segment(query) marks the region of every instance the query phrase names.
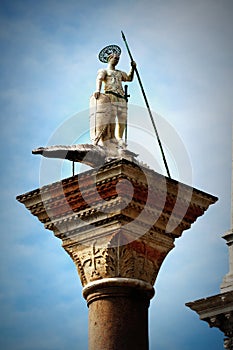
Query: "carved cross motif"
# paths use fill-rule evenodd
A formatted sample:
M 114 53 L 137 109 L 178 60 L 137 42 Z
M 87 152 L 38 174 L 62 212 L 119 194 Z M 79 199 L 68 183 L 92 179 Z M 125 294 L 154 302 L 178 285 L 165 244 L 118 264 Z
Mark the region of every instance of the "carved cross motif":
M 101 264 L 101 259 L 103 259 L 103 255 L 102 257 L 100 248 L 96 248 L 95 245 L 96 245 L 96 241 L 95 241 L 92 246 L 92 248 L 90 251 L 88 248 L 88 252 L 82 256 L 82 267 L 84 268 L 85 264 L 88 268 L 88 271 L 90 267 L 90 269 L 91 277 L 98 276 L 100 276 L 100 274 L 97 269 L 97 265 Z

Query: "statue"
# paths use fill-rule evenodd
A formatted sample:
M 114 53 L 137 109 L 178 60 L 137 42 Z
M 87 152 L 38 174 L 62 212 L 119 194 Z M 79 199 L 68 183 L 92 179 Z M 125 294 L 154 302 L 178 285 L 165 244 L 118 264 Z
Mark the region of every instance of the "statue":
M 134 72 L 136 73 L 138 80 L 157 139 L 167 173 L 168 177 L 171 177 L 169 171 L 162 145 L 149 105 L 140 77 L 124 34 L 122 31 L 122 37 L 125 43 L 131 62 L 131 70 L 128 74 L 122 71 L 115 69 L 120 59 L 121 50 L 119 46 L 115 45 L 110 45 L 101 50 L 99 54 L 100 61 L 108 64 L 107 68 L 98 70 L 96 82 L 96 90 L 90 99 L 90 136 L 93 144 L 60 145 L 56 146 L 40 147 L 32 151 L 33 154 L 40 154 L 45 157 L 67 159 L 73 162 L 78 162 L 86 164 L 92 167 L 97 167 L 112 160 L 122 158 L 138 163 L 136 159 L 138 155 L 127 149 L 126 142 L 123 141 L 123 134 L 127 135 L 127 88 L 124 93 L 122 82 L 132 81 L 134 76 Z M 105 93 L 101 93 L 102 83 L 104 83 L 104 87 Z
M 98 72 L 96 82 L 96 92 L 91 96 L 90 105 L 92 111 L 91 116 L 91 126 L 90 124 L 92 142 L 97 145 L 100 140 L 100 145 L 104 145 L 106 141 L 110 141 L 124 147 L 126 146 L 123 140 L 123 136 L 127 122 L 127 92 L 125 93 L 122 86 L 122 82 L 132 81 L 134 76 L 134 72 L 136 68 L 136 64 L 133 60 L 131 63 L 131 70 L 128 74 L 115 68 L 120 60 L 121 48 L 115 45 L 110 45 L 101 50 L 99 54 L 99 58 L 101 62 L 108 63 L 107 69 L 100 69 Z M 101 94 L 101 90 L 103 81 L 104 83 L 104 94 Z M 115 134 L 116 128 L 116 117 L 118 122 L 117 127 L 117 131 Z
M 32 151 L 33 154 L 39 154 L 49 158 L 60 158 L 69 160 L 73 162 L 78 162 L 83 163 L 92 167 L 97 167 L 105 163 L 114 159 L 123 158 L 136 162 L 136 154 L 126 149 L 126 145 L 123 140 L 123 135 L 126 128 L 127 120 L 127 90 L 124 92 L 122 85 L 122 81 L 132 81 L 136 67 L 136 63 L 132 60 L 131 64 L 132 68 L 129 74 L 115 69 L 119 61 L 121 51 L 120 47 L 111 44 L 100 51 L 99 58 L 101 62 L 108 63 L 107 69 L 99 69 L 96 81 L 96 90 L 90 100 L 90 133 L 92 144 L 61 145 L 44 147 L 40 147 Z M 100 93 L 103 81 L 105 85 L 105 93 Z M 116 125 L 116 117 L 118 121 L 117 135 L 115 135 Z

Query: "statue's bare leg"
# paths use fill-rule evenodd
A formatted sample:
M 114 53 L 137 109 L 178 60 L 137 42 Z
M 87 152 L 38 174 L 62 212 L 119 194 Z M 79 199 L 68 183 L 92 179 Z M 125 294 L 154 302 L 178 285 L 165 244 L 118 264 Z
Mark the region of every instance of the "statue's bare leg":
M 125 130 L 127 119 L 127 111 L 122 110 L 118 109 L 118 133 L 117 138 L 122 140 L 123 136 Z
M 112 104 L 111 118 L 110 123 L 110 136 L 111 140 L 116 140 L 115 134 L 116 122 L 116 118 L 117 110 L 116 106 L 115 106 Z

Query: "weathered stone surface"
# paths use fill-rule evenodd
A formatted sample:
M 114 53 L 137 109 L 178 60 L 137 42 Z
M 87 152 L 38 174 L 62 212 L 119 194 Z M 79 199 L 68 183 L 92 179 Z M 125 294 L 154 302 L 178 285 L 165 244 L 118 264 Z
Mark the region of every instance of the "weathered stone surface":
M 103 280 L 99 280 L 95 283 L 91 283 L 88 288 L 84 288 L 84 295 L 87 299 L 89 310 L 89 340 L 89 350 L 132 350 L 141 350 L 148 349 L 148 310 L 150 298 L 153 296 L 153 289 L 145 283 L 140 281 L 123 278 L 110 278 Z
M 206 321 L 210 327 L 216 327 L 220 329 L 224 333 L 227 338 L 224 343 L 225 348 L 231 350 L 233 349 L 233 291 L 222 293 L 217 295 L 187 303 L 185 304 L 193 310 L 197 312 L 201 320 Z
M 83 286 L 94 280 L 109 277 L 120 277 L 140 279 L 153 285 L 163 260 L 168 253 L 174 246 L 174 239 L 178 237 L 207 209 L 209 205 L 215 202 L 217 198 L 168 178 L 126 160 L 120 160 L 110 163 L 99 169 L 94 169 L 33 191 L 17 197 L 48 229 L 53 231 L 56 236 L 62 240 L 64 248 L 76 264 Z
M 113 142 L 111 140 L 107 141 L 106 140 L 104 145 L 81 144 L 67 145 L 56 145 L 44 147 L 40 147 L 36 149 L 32 150 L 32 154 L 37 155 L 41 155 L 45 157 L 50 158 L 66 159 L 71 161 L 76 162 L 82 163 L 92 167 L 99 167 L 109 161 L 113 159 L 119 159 L 123 157 L 131 161 L 136 161 L 137 154 L 133 152 L 128 150 L 124 147 L 120 147 L 120 146 L 117 142 Z
M 95 146 L 87 144 L 77 145 L 57 145 L 44 147 L 40 147 L 36 149 L 32 150 L 32 154 L 37 155 L 35 154 L 41 155 L 48 158 L 53 158 L 66 159 L 74 162 L 78 162 L 86 164 L 95 167 L 100 165 L 104 163 L 106 156 L 105 152 L 103 147 L 99 146 Z
M 148 308 L 150 299 L 154 294 L 153 286 L 162 263 L 165 257 L 174 246 L 174 241 L 185 230 L 215 202 L 217 198 L 171 179 L 163 176 L 147 168 L 124 159 L 119 159 L 108 163 L 98 169 L 94 169 L 27 193 L 17 197 L 44 225 L 48 229 L 53 231 L 56 237 L 62 239 L 63 247 L 71 257 L 76 265 L 83 287 L 83 294 L 87 301 L 89 308 L 89 350 L 148 350 Z
M 233 234 L 231 229 L 222 237 L 226 240 L 229 247 L 229 273 L 225 276 L 221 285 L 221 293 L 207 298 L 197 300 L 192 302 L 186 303 L 186 306 L 197 312 L 201 320 L 206 321 L 210 327 L 215 327 L 219 329 L 223 332 L 226 337 L 224 340 L 224 348 L 228 350 L 233 350 L 233 273 L 233 264 L 232 266 L 233 260 L 232 250 L 233 246 Z

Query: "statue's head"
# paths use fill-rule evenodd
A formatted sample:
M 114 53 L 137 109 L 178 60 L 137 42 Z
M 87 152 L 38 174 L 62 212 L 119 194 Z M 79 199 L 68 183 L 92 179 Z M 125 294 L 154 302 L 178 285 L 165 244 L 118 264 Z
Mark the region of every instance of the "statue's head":
M 113 65 L 117 65 L 119 61 L 120 57 L 120 55 L 113 53 L 111 54 L 110 54 L 107 60 L 108 63 L 112 63 Z
M 108 62 L 112 59 L 114 59 L 114 64 L 116 61 L 116 65 L 119 61 L 120 55 L 121 54 L 121 50 L 119 46 L 115 45 L 109 45 L 101 50 L 99 54 L 99 58 L 101 62 L 107 63 Z

